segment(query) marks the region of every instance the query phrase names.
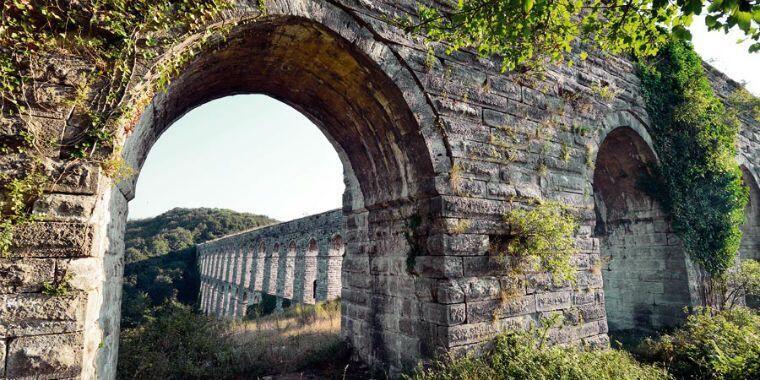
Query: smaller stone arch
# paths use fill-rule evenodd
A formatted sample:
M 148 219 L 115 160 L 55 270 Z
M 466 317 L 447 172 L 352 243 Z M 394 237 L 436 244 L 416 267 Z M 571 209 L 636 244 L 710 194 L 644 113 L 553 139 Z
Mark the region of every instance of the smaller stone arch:
M 739 255 L 741 259 L 749 259 L 760 260 L 760 182 L 757 175 L 753 172 L 751 164 L 742 156 L 740 156 L 739 163 L 744 184 L 749 188 L 749 199 L 745 211 L 745 221 L 741 228 L 743 234 L 740 247 Z
M 291 300 L 293 299 L 295 274 L 295 262 L 297 254 L 297 243 L 292 239 L 288 246 L 288 250 L 285 256 L 285 261 L 283 267 L 284 269 L 283 274 L 282 297 Z
M 607 114 L 602 121 L 601 126 L 598 132 L 597 146 L 601 147 L 602 144 L 610 133 L 620 128 L 628 128 L 634 131 L 638 137 L 645 143 L 654 159 L 655 162 L 659 162 L 659 158 L 655 149 L 652 137 L 648 131 L 649 123 L 641 116 L 631 110 L 622 110 Z
M 615 122 L 627 123 L 619 127 L 605 130 L 597 154 L 592 186 L 594 194 L 595 220 L 594 235 L 600 242 L 603 284 L 608 325 L 612 335 L 647 332 L 678 325 L 683 318 L 682 308 L 692 304 L 687 257 L 672 229 L 667 214 L 650 194 L 642 188 L 642 181 L 653 175 L 652 166 L 658 162 L 648 134 L 641 130 L 643 125 L 628 113 L 619 113 Z
M 243 275 L 244 277 L 242 285 L 244 289 L 251 289 L 253 276 L 255 272 L 254 262 L 255 264 L 256 246 L 253 242 L 249 242 L 244 245 L 245 256 L 245 260 L 243 270 Z
M 259 242 L 257 251 L 255 257 L 255 271 L 253 275 L 252 287 L 255 292 L 259 292 L 263 291 L 263 280 L 265 271 L 266 259 L 266 243 L 262 238 Z
M 317 276 L 318 262 L 319 248 L 317 240 L 312 237 L 308 241 L 304 255 L 304 262 L 302 290 L 303 302 L 308 304 L 312 304 L 316 301 L 317 287 Z
M 279 271 L 280 249 L 280 242 L 275 242 L 272 249 L 270 257 L 269 272 L 269 278 L 268 287 L 265 292 L 265 293 L 273 295 L 277 295 L 277 288 Z

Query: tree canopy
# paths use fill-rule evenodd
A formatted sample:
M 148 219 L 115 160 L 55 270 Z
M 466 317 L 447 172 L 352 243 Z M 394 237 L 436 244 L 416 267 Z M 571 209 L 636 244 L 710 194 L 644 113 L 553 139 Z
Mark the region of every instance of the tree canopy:
M 436 8 L 421 6 L 417 22 L 408 21 L 407 27 L 424 32 L 431 41 L 447 41 L 450 52 L 464 47 L 475 48 L 481 56 L 502 56 L 502 70 L 534 69 L 548 62 L 572 64 L 576 59 L 585 59 L 588 51 L 596 49 L 613 54 L 632 53 L 640 57 L 652 56 L 666 43 L 669 32 L 681 39 L 690 40 L 691 35 L 687 28 L 696 16 L 704 14 L 707 30 L 721 30 L 727 33 L 732 30 L 740 30 L 751 42 L 749 52 L 760 51 L 760 2 L 756 0 L 459 0 L 455 7 L 446 12 Z

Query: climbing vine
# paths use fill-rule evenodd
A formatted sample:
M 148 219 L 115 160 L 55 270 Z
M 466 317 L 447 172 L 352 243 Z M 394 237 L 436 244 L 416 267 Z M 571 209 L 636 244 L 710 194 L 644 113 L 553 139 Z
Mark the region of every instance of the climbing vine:
M 735 161 L 737 137 L 740 129 L 737 121 L 714 94 L 705 74 L 702 61 L 688 42 L 672 39 L 660 52 L 656 58 L 641 62 L 639 66 L 642 74 L 642 88 L 648 112 L 653 122 L 650 130 L 660 162 L 657 179 L 648 187 L 653 196 L 657 197 L 672 217 L 673 228 L 680 238 L 687 253 L 712 276 L 720 275 L 733 265 L 742 236 L 740 227 L 744 219 L 744 209 L 748 200 L 748 189 L 743 185 L 741 172 Z
M 16 137 L 3 136 L 0 140 L 0 154 L 17 156 L 20 160 L 33 163 L 23 169 L 0 178 L 0 254 L 7 254 L 16 228 L 34 220 L 30 215 L 31 205 L 56 178 L 49 178 L 40 167 L 51 147 L 60 149 L 59 157 L 68 162 L 89 162 L 99 165 L 105 174 L 118 179 L 131 175 L 129 168 L 121 160 L 116 139 L 131 131 L 141 111 L 157 91 L 162 91 L 192 57 L 217 36 L 223 36 L 232 26 L 212 24 L 233 3 L 229 0 L 95 0 L 82 2 L 62 0 L 8 0 L 0 6 L 0 124 L 17 129 Z M 68 124 L 77 126 L 77 134 L 62 141 L 52 139 L 41 130 L 30 127 L 31 110 L 39 104 L 35 92 L 46 79 L 47 64 L 55 57 L 80 62 L 87 68 L 74 80 L 78 83 L 72 94 L 66 94 L 64 103 L 56 105 L 68 107 Z M 149 75 L 156 78 L 148 88 L 130 88 L 134 74 Z M 173 51 L 170 47 L 195 35 L 199 35 L 179 51 Z

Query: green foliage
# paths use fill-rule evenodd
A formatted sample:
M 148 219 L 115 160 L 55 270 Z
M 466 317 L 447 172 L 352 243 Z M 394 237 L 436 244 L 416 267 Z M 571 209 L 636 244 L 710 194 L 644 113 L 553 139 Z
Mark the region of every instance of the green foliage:
M 36 199 L 42 194 L 47 178 L 35 168 L 31 170 L 19 178 L 14 178 L 10 179 L 6 176 L 0 173 L 0 257 L 4 257 L 8 255 L 10 249 L 13 241 L 14 231 L 17 227 L 34 221 L 34 217 L 30 214 L 32 203 Z
M 277 221 L 264 216 L 217 209 L 183 209 L 177 208 L 153 218 L 129 221 L 126 228 L 125 241 L 126 250 L 122 307 L 122 327 L 132 327 L 144 322 L 156 307 L 172 300 L 191 305 L 197 301 L 199 277 L 196 267 L 196 258 L 195 245 L 213 239 L 246 229 L 272 224 Z
M 664 46 L 657 59 L 650 64 L 641 63 L 642 88 L 650 118 L 654 121 L 650 129 L 661 164 L 656 170 L 662 183 L 653 193 L 671 214 L 675 231 L 681 239 L 686 250 L 694 261 L 701 265 L 712 275 L 724 273 L 732 264 L 738 250 L 741 237 L 740 227 L 744 221 L 744 211 L 748 198 L 748 189 L 743 185 L 741 172 L 735 161 L 735 144 L 740 127 L 728 117 L 721 101 L 715 97 L 704 72 L 701 60 L 688 43 L 674 39 Z
M 58 281 L 52 282 L 44 282 L 43 285 L 42 293 L 51 296 L 64 296 L 68 294 L 71 290 L 71 286 L 69 282 L 71 277 L 70 275 L 67 275 Z
M 632 380 L 669 379 L 668 374 L 658 367 L 639 364 L 627 352 L 616 350 L 582 350 L 574 347 L 544 346 L 542 340 L 531 333 L 519 333 L 509 332 L 497 337 L 492 350 L 482 357 L 478 358 L 470 356 L 453 360 L 437 360 L 429 370 L 417 370 L 410 378 L 417 380 L 451 380 L 468 379 L 472 380 L 525 379 L 538 379 L 595 380 L 599 379 L 620 380 Z
M 614 54 L 633 53 L 639 56 L 653 56 L 667 40 L 667 30 L 685 41 L 692 37 L 686 28 L 692 23 L 692 17 L 702 12 L 704 0 L 460 0 L 453 8 L 444 13 L 438 8 L 420 6 L 418 22 L 406 21 L 405 25 L 411 30 L 424 32 L 429 41 L 447 41 L 449 53 L 461 48 L 475 48 L 480 56 L 501 55 L 503 70 L 540 68 L 547 61 L 573 63 L 575 59 L 586 59 L 588 50 L 597 49 Z M 706 23 L 710 30 L 722 29 L 727 32 L 735 27 L 755 42 L 749 48 L 750 52 L 760 50 L 760 4 L 749 0 L 708 0 Z
M 640 350 L 643 354 L 642 358 L 649 361 L 663 363 L 677 379 L 716 379 L 735 380 L 760 378 L 760 315 L 745 308 L 739 308 L 717 312 L 713 309 L 705 308 L 688 317 L 684 326 L 671 334 L 663 336 L 656 340 L 647 340 Z
M 760 315 L 749 309 L 741 307 L 720 312 L 709 308 L 699 309 L 687 318 L 684 326 L 657 339 L 648 339 L 636 349 L 636 359 L 626 352 L 614 349 L 598 351 L 575 347 L 544 346 L 545 333 L 552 325 L 545 325 L 528 333 L 508 332 L 497 337 L 493 349 L 480 357 L 447 358 L 434 362 L 431 368 L 413 373 L 412 379 L 612 379 L 707 379 L 738 380 L 760 378 Z
M 191 307 L 174 302 L 170 302 L 156 309 L 153 316 L 142 326 L 122 332 L 119 350 L 118 373 L 120 379 L 173 379 L 224 378 L 230 376 L 230 369 L 236 360 L 233 343 L 225 336 L 225 325 L 193 312 Z
M 516 260 L 520 265 L 528 264 L 530 270 L 539 271 L 548 271 L 557 282 L 574 280 L 576 270 L 570 261 L 576 251 L 574 235 L 578 228 L 577 222 L 571 211 L 567 207 L 555 202 L 543 202 L 528 210 L 516 208 L 504 215 L 504 221 L 510 226 L 510 233 L 505 247 L 498 247 L 498 254 L 504 258 L 508 258 L 514 269 Z
M 730 309 L 741 303 L 745 299 L 750 306 L 753 300 L 760 298 L 760 261 L 750 259 L 744 261 L 728 270 L 722 282 L 724 285 L 721 309 Z
M 111 149 L 119 127 L 133 119 L 129 108 L 136 99 L 125 101 L 127 87 L 132 76 L 136 61 L 155 58 L 156 51 L 171 46 L 184 37 L 204 30 L 210 22 L 231 6 L 230 0 L 172 0 L 162 1 L 140 0 L 133 1 L 117 0 L 105 0 L 86 2 L 64 2 L 51 0 L 5 1 L 0 9 L 0 72 L 4 73 L 0 82 L 0 110 L 5 114 L 24 113 L 27 102 L 24 88 L 34 84 L 34 65 L 48 53 L 69 54 L 94 64 L 95 68 L 84 80 L 71 103 L 77 112 L 81 112 L 90 126 L 70 152 L 73 158 L 93 159 L 101 148 Z M 163 89 L 171 75 L 177 73 L 177 55 L 159 61 L 156 74 L 160 79 L 152 90 Z M 93 86 L 97 86 L 97 97 L 94 93 Z
M 744 88 L 739 88 L 730 95 L 728 99 L 728 103 L 732 109 L 739 114 L 746 114 L 756 121 L 760 121 L 760 98 L 756 97 Z
M 276 310 L 276 306 L 277 296 L 272 295 L 264 293 L 262 293 L 260 302 L 256 304 L 247 307 L 246 319 L 255 319 L 264 316 L 272 314 Z

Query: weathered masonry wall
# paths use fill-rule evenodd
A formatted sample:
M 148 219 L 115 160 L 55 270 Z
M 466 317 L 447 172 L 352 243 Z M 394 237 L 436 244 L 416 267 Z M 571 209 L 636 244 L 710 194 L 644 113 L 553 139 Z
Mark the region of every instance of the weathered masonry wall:
M 657 158 L 647 133 L 650 122 L 641 97 L 635 64 L 623 58 L 592 56 L 573 67 L 549 67 L 545 79 L 535 80 L 499 71 L 499 64 L 466 51 L 445 54 L 446 46 L 428 46 L 388 21 L 416 14 L 417 0 L 268 0 L 266 17 L 259 13 L 256 1 L 242 0 L 224 17 L 230 33 L 209 49 L 199 49 L 167 89 L 145 104 L 136 102 L 141 113 L 138 123 L 122 131 L 116 144 L 128 165 L 138 173 L 153 143 L 185 112 L 212 99 L 239 93 L 263 93 L 289 103 L 312 119 L 333 144 L 343 164 L 347 188 L 343 208 L 346 253 L 342 265 L 342 332 L 362 359 L 395 375 L 442 350 L 457 352 L 476 349 L 501 330 L 527 327 L 548 313 L 563 313 L 566 325 L 551 331 L 551 342 L 607 346 L 609 326 L 638 327 L 669 323 L 664 313 L 681 303 L 698 304 L 701 273 L 678 254 L 680 245 L 655 205 L 624 186 L 602 186 L 595 178 L 617 179 L 618 173 L 603 168 L 625 168 L 635 176 L 643 157 Z M 113 379 L 118 347 L 125 222 L 138 174 L 115 185 L 96 164 L 68 163 L 64 149 L 45 146 L 44 168 L 56 181 L 33 207 L 40 220 L 18 232 L 9 257 L 0 258 L 0 377 Z M 531 204 L 537 198 L 558 200 L 575 208 L 583 224 L 577 234 L 578 254 L 573 259 L 579 270 L 576 285 L 555 285 L 546 273 L 530 273 L 512 301 L 502 304 L 500 292 L 513 286 L 492 255 L 492 245 L 510 232 L 503 222 L 504 212 Z M 28 112 L 21 117 L 1 115 L 0 141 L 13 141 L 22 131 L 70 144 L 85 134 L 86 116 L 72 105 L 78 89 L 97 65 L 83 57 L 60 55 L 34 57 L 35 77 L 29 87 Z M 278 250 L 267 241 L 264 252 L 280 252 L 269 259 L 269 271 L 253 277 L 253 289 L 297 297 L 300 288 L 273 280 L 288 277 L 290 240 L 282 240 Z M 737 161 L 756 185 L 760 176 L 760 124 L 744 114 Z M 149 88 L 157 81 L 154 61 L 139 56 L 129 89 Z M 31 163 L 22 152 L 0 155 L 0 172 L 12 176 Z M 714 89 L 726 99 L 739 85 L 708 67 Z M 631 129 L 616 144 L 622 148 L 636 136 L 645 142 L 631 149 L 604 149 L 605 141 L 619 129 Z M 689 298 L 663 299 L 660 290 L 685 279 Z M 757 254 L 756 223 L 748 225 L 741 257 Z M 42 284 L 66 282 L 73 288 L 66 296 L 45 295 Z M 227 267 L 228 284 L 246 284 L 241 270 L 233 280 Z M 624 273 L 631 265 L 643 270 L 633 276 Z M 296 260 L 305 243 L 295 239 Z M 647 299 L 631 299 L 632 294 L 647 294 Z M 760 203 L 754 191 L 751 207 Z
M 220 318 L 239 319 L 245 317 L 247 306 L 260 303 L 263 293 L 277 297 L 277 307 L 281 309 L 283 300 L 299 303 L 312 304 L 319 301 L 333 300 L 341 295 L 341 266 L 345 250 L 344 235 L 345 225 L 341 209 L 328 212 L 238 233 L 198 245 L 197 253 L 199 271 L 201 275 L 199 306 L 203 312 Z

